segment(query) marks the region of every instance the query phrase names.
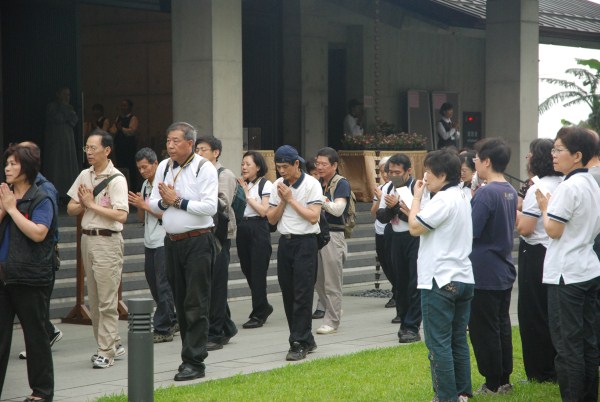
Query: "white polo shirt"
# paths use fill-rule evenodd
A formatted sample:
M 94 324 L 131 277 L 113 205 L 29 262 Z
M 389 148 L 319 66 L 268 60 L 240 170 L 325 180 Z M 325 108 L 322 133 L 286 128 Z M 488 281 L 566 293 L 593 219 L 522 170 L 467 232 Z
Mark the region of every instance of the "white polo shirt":
M 144 212 L 144 247 L 153 249 L 165 246 L 164 245 L 165 230 L 157 217 L 147 212 Z M 150 197 L 153 187 L 151 183 L 146 179 L 143 183 L 141 192 L 145 202 L 149 204 Z
M 527 236 L 520 236 L 524 241 L 531 245 L 536 245 L 540 244 L 547 248 L 550 240 L 544 228 L 544 224 L 543 219 L 541 219 L 542 214 L 537 202 L 535 193 L 538 187 L 534 182 L 528 190 L 523 201 L 522 209 L 522 213 L 527 216 L 537 219 L 536 227 L 531 235 Z M 562 182 L 563 178 L 562 176 L 545 176 L 540 179 L 544 190 L 548 191 L 553 194 L 557 186 Z
M 557 186 L 555 191 L 550 198 L 547 211 L 549 218 L 565 224 L 563 233 L 559 239 L 550 239 L 544 262 L 543 283 L 550 284 L 559 284 L 561 275 L 566 285 L 587 281 L 600 276 L 600 262 L 593 250 L 594 239 L 600 232 L 600 189 L 594 178 L 585 171 L 575 171 L 566 176 L 563 182 Z
M 389 194 L 392 195 L 399 195 L 398 189 L 393 188 L 393 184 L 390 180 L 390 182 L 386 183 L 382 186 L 382 196 L 380 202 L 379 209 L 386 208 L 385 200 L 385 196 Z M 408 223 L 399 219 L 398 217 L 394 217 L 391 221 L 392 228 L 394 232 L 406 232 L 409 230 Z M 409 184 L 412 183 L 412 177 L 410 182 L 409 180 Z M 389 189 L 391 185 L 393 189 Z M 407 206 L 410 208 L 410 205 Z
M 249 193 L 248 197 L 254 199 L 261 203 L 264 196 L 270 197 L 273 185 L 268 179 L 261 178 L 249 183 L 248 184 Z M 244 213 L 245 218 L 251 217 L 255 217 L 260 216 L 250 205 L 251 204 L 247 203 Z M 264 186 L 262 190 L 262 197 L 259 193 L 259 189 L 261 180 L 264 180 Z
M 312 205 L 322 205 L 322 189 L 319 181 L 313 177 L 302 172 L 300 178 L 291 186 L 292 196 L 298 203 L 305 207 Z M 277 229 L 282 235 L 295 234 L 316 234 L 320 233 L 320 228 L 318 223 L 312 224 L 307 220 L 302 217 L 287 203 L 282 216 L 277 225 Z M 279 183 L 283 182 L 283 178 L 279 178 L 273 184 L 273 190 L 270 197 L 269 205 L 275 207 L 281 202 L 276 189 Z
M 473 233 L 470 203 L 463 191 L 457 186 L 452 186 L 435 194 L 420 211 L 417 215 L 417 220 L 429 230 L 421 236 L 418 254 L 417 267 L 418 278 L 417 289 L 432 289 L 433 278 L 440 288 L 453 281 L 474 284 L 474 278 L 471 262 L 469 258 L 472 248 L 472 241 Z
M 163 160 L 159 165 L 156 173 L 154 187 L 150 199 L 150 207 L 155 212 L 163 212 L 162 223 L 167 233 L 177 234 L 199 229 L 210 228 L 214 225 L 212 216 L 217 213 L 218 193 L 218 180 L 217 171 L 212 163 L 206 161 L 198 172 L 198 167 L 202 157 L 194 154 L 192 161 L 182 169 L 181 165 L 173 168 L 171 159 Z M 164 211 L 158 207 L 158 203 L 161 199 L 158 188 L 160 181 L 173 185 L 178 196 L 183 198 L 182 208 L 169 207 Z M 165 168 L 170 165 L 166 175 Z
M 383 235 L 385 230 L 385 227 L 388 225 L 381 222 L 377 219 L 375 219 L 374 224 L 375 233 L 378 235 Z M 373 203 L 376 203 L 374 202 L 380 203 L 380 201 L 376 195 L 374 195 L 373 199 Z M 384 185 L 383 184 L 377 187 L 381 190 L 382 189 Z M 379 208 L 381 208 L 380 205 Z M 383 193 L 382 196 L 383 198 Z

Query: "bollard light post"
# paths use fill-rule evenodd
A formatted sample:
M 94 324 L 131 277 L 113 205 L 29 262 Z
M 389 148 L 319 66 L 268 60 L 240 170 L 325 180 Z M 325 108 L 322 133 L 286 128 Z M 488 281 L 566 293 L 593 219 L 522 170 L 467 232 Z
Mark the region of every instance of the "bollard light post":
M 128 361 L 128 401 L 133 402 L 153 402 L 153 370 L 154 366 L 153 355 L 153 342 L 152 313 L 155 302 L 151 299 L 128 299 L 128 305 L 129 317 L 128 346 L 129 350 Z

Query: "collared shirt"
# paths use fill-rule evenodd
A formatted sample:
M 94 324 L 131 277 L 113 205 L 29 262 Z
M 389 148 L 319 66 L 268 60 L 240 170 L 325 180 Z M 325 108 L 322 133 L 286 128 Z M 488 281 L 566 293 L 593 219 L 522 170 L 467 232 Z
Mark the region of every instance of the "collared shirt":
M 522 212 L 526 216 L 537 219 L 536 225 L 533 233 L 528 236 L 520 236 L 524 241 L 531 245 L 536 245 L 540 244 L 547 248 L 550 240 L 545 230 L 541 211 L 537 202 L 536 195 L 537 186 L 534 182 L 527 191 L 523 201 Z M 563 179 L 561 176 L 545 176 L 540 179 L 544 190 L 548 191 L 552 194 Z
M 431 289 L 433 278 L 440 288 L 453 281 L 474 284 L 472 265 L 469 257 L 472 245 L 470 241 L 473 232 L 470 202 L 458 186 L 453 186 L 436 194 L 416 216 L 417 220 L 429 230 L 421 235 L 417 265 L 418 271 L 418 281 L 417 288 L 424 289 Z
M 385 230 L 385 227 L 388 225 L 381 222 L 377 219 L 375 219 L 374 224 L 375 233 L 378 235 L 383 235 Z M 380 204 L 380 200 L 378 199 L 377 195 L 374 195 L 373 200 L 374 203 L 376 203 Z M 378 186 L 379 189 L 382 190 L 385 184 L 381 184 L 383 185 Z M 382 192 L 382 199 L 384 195 Z
M 259 178 L 253 182 L 249 182 L 248 185 L 249 192 L 248 196 L 251 198 L 256 200 L 262 204 L 262 197 L 270 197 L 272 191 L 273 185 L 268 179 L 264 179 L 264 185 L 262 190 L 262 194 L 259 194 L 259 189 L 262 178 Z M 260 215 L 247 203 L 246 208 L 244 212 L 244 217 L 255 217 Z
M 218 180 L 217 171 L 213 164 L 207 161 L 198 169 L 202 157 L 194 154 L 192 160 L 182 168 L 180 165 L 175 166 L 170 158 L 162 161 L 157 169 L 154 187 L 150 197 L 150 208 L 155 212 L 163 212 L 162 223 L 167 233 L 174 234 L 182 233 L 198 229 L 210 228 L 214 225 L 212 216 L 217 213 L 218 193 Z M 184 198 L 180 209 L 170 207 L 163 211 L 159 206 L 159 202 L 162 198 L 157 187 L 160 182 L 173 185 L 178 197 Z M 168 170 L 165 174 L 168 165 Z
M 380 202 L 379 208 L 386 208 L 385 200 L 385 196 L 389 194 L 394 195 L 394 194 L 400 196 L 399 190 L 408 186 L 409 190 L 413 180 L 411 176 L 404 187 L 397 189 L 393 188 L 393 183 L 390 181 L 384 184 L 382 188 L 382 196 Z M 394 232 L 405 232 L 409 231 L 408 223 L 402 220 L 395 216 L 390 223 Z M 411 202 L 405 202 L 410 209 Z M 424 207 L 423 202 L 421 207 Z M 399 214 L 403 214 L 400 211 Z
M 363 135 L 364 131 L 362 127 L 358 124 L 358 118 L 351 115 L 352 114 L 347 114 L 344 119 L 344 134 L 348 135 L 349 136 L 358 136 Z
M 550 239 L 544 262 L 543 283 L 552 284 L 559 284 L 561 276 L 566 284 L 573 284 L 587 281 L 600 276 L 600 262 L 593 250 L 594 239 L 600 232 L 600 189 L 594 178 L 585 170 L 578 170 L 567 175 L 562 183 L 558 185 L 548 204 L 547 214 L 549 218 L 564 224 L 564 231 L 558 239 Z
M 106 168 L 100 173 L 96 173 L 93 166 L 88 169 L 83 170 L 76 179 L 67 193 L 74 201 L 79 202 L 78 193 L 79 184 L 83 184 L 88 188 L 93 189 L 105 179 L 115 174 L 121 174 L 111 180 L 108 184 L 94 199 L 95 203 L 107 208 L 129 212 L 128 193 L 127 183 L 125 178 L 117 168 L 116 169 L 110 159 Z M 100 215 L 89 209 L 85 209 L 82 221 L 82 228 L 87 230 L 94 229 L 106 229 L 118 232 L 123 231 L 123 224 L 115 220 L 110 219 Z
M 164 245 L 165 230 L 157 217 L 145 211 L 144 214 L 144 247 L 153 249 L 165 246 Z M 141 192 L 145 202 L 148 204 L 154 186 L 147 180 L 145 180 L 142 186 L 142 190 Z M 156 182 L 156 175 L 154 179 Z
M 292 196 L 298 203 L 305 207 L 312 205 L 322 205 L 322 190 L 319 181 L 313 177 L 302 172 L 300 178 L 291 186 Z M 307 220 L 298 214 L 291 205 L 286 204 L 282 215 L 277 226 L 278 230 L 282 235 L 293 234 L 315 234 L 320 233 L 319 223 L 312 224 Z M 273 207 L 278 206 L 281 201 L 276 190 L 279 183 L 283 182 L 283 178 L 278 178 L 273 185 L 273 191 L 270 197 L 269 205 Z

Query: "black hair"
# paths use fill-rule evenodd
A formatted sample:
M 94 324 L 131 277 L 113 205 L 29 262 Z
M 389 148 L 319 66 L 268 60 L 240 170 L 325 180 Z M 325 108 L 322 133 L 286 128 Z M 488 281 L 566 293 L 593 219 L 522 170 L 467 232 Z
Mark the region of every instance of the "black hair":
M 195 143 L 195 147 L 196 146 L 201 143 L 206 143 L 210 146 L 212 151 L 218 150 L 219 152 L 217 159 L 217 161 L 222 154 L 222 141 L 212 135 L 204 135 L 199 137 L 198 138 Z
M 305 171 L 310 174 L 310 172 L 315 170 L 317 169 L 316 164 L 314 160 L 307 160 L 305 164 Z
M 453 105 L 450 103 L 446 102 L 442 104 L 439 111 L 441 115 L 444 115 L 446 111 L 453 109 Z
M 529 159 L 529 170 L 532 175 L 536 175 L 541 178 L 547 176 L 560 176 L 563 174 L 555 171 L 553 165 L 553 160 L 551 151 L 553 147 L 553 142 L 551 139 L 543 138 L 539 138 L 532 141 L 529 148 L 531 155 Z
M 109 147 L 111 148 L 111 152 L 112 154 L 113 146 L 113 139 L 112 135 L 105 131 L 100 129 L 93 129 L 89 134 L 87 138 L 91 137 L 92 136 L 100 136 L 101 138 L 101 144 L 103 148 Z
M 456 152 L 450 150 L 443 149 L 430 152 L 426 155 L 424 162 L 424 166 L 430 170 L 434 175 L 439 177 L 442 173 L 446 175 L 445 181 L 452 185 L 457 185 L 460 183 L 461 171 L 461 162 Z
M 318 150 L 316 157 L 321 156 L 327 157 L 330 164 L 339 163 L 339 157 L 337 151 L 330 147 L 325 147 Z
M 257 177 L 263 177 L 267 174 L 268 170 L 268 166 L 266 161 L 263 155 L 259 152 L 257 151 L 251 150 L 244 153 L 243 158 L 247 157 L 248 156 L 252 157 L 253 160 L 258 169 Z
M 352 112 L 352 110 L 354 107 L 362 105 L 362 103 L 358 101 L 358 100 L 354 98 L 354 99 L 349 100 L 348 105 L 348 112 Z
M 10 156 L 14 156 L 15 160 L 20 163 L 21 167 L 20 174 L 25 174 L 26 179 L 29 184 L 33 184 L 34 183 L 41 166 L 41 162 L 39 150 L 36 152 L 34 148 L 30 146 L 17 144 L 11 144 L 4 153 L 4 165 Z
M 590 135 L 590 130 L 579 126 L 570 126 L 568 127 L 564 127 L 559 130 L 555 139 L 555 141 L 560 139 L 571 154 L 578 152 L 581 152 L 582 156 L 582 163 L 584 167 L 589 161 L 593 157 L 597 154 L 598 146 L 598 140 L 592 135 Z
M 475 163 L 473 159 L 476 157 L 476 153 L 473 151 L 466 151 L 460 154 L 459 155 L 460 160 L 461 162 L 461 166 L 464 162 L 467 166 L 467 167 L 473 171 L 475 171 Z
M 398 153 L 391 156 L 386 163 L 385 167 L 385 171 L 389 173 L 389 165 L 391 164 L 398 165 L 402 165 L 404 170 L 406 171 L 411 168 L 411 160 L 406 154 Z
M 151 148 L 145 147 L 137 151 L 135 155 L 135 162 L 139 162 L 145 159 L 151 164 L 155 163 L 157 160 L 157 155 Z
M 491 138 L 487 138 L 479 141 L 474 145 L 479 159 L 482 160 L 490 160 L 493 170 L 498 173 L 504 173 L 505 170 L 510 160 L 511 154 L 511 150 L 507 142 L 501 138 L 495 137 Z
M 133 103 L 130 99 L 126 98 L 122 100 L 124 101 L 128 104 L 130 111 L 133 107 Z

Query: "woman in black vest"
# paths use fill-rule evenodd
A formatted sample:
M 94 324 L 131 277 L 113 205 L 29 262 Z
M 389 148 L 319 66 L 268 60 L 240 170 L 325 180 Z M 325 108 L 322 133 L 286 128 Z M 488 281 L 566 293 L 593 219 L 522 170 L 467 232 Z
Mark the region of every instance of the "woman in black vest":
M 458 121 L 452 121 L 453 113 L 453 105 L 447 102 L 442 104 L 440 109 L 441 119 L 438 121 L 436 129 L 438 140 L 438 144 L 437 149 L 441 149 L 450 146 L 458 147 L 460 135 Z
M 53 265 L 56 224 L 56 215 L 50 197 L 34 184 L 40 165 L 40 157 L 28 147 L 17 145 L 8 148 L 4 155 L 6 163 L 5 167 L 6 183 L 0 184 L 0 396 L 4 383 L 13 332 L 13 319 L 17 316 L 23 329 L 27 356 L 27 370 L 29 383 L 33 393 L 24 401 L 52 401 L 54 389 L 53 364 L 50 348 L 50 342 L 45 326 L 47 320 L 49 297 L 53 275 Z

